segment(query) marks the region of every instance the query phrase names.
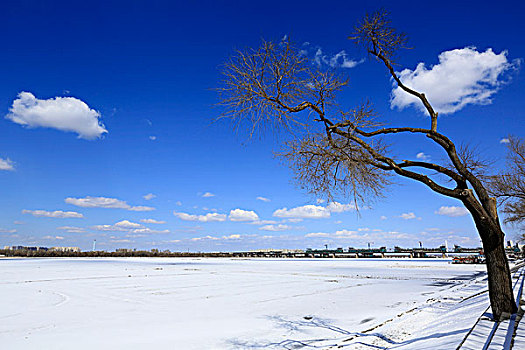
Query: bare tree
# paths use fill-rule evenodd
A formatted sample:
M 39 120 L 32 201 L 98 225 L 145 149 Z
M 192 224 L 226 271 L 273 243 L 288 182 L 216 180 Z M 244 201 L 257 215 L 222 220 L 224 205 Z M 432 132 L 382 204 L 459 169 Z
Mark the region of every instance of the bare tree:
M 509 224 L 518 225 L 522 228 L 525 221 L 525 143 L 519 139 L 511 137 L 508 144 L 507 168 L 505 173 L 497 176 L 492 177 L 491 182 L 490 190 L 493 195 L 500 200 L 503 207 L 503 211 L 506 215 L 504 222 Z M 525 235 L 522 235 L 522 239 L 525 239 Z
M 334 71 L 312 64 L 302 52 L 287 40 L 275 43 L 264 41 L 259 48 L 239 51 L 225 63 L 223 85 L 219 88 L 220 104 L 224 109 L 223 116 L 232 119 L 237 127 L 248 127 L 251 136 L 261 127 L 270 126 L 291 135 L 280 156 L 289 162 L 300 185 L 312 192 L 330 197 L 337 195 L 351 196 L 360 203 L 384 194 L 393 177 L 398 176 L 415 180 L 437 193 L 461 201 L 472 216 L 482 241 L 486 256 L 490 299 L 494 318 L 500 320 L 517 311 L 513 295 L 509 268 L 504 248 L 504 234 L 500 226 L 495 198 L 490 197 L 478 171 L 482 166 L 470 149 L 460 149 L 447 137 L 438 131 L 438 115 L 424 94 L 404 85 L 394 69 L 394 58 L 399 49 L 405 47 L 406 37 L 392 29 L 385 11 L 366 16 L 356 27 L 350 39 L 365 48 L 369 55 L 383 64 L 399 87 L 419 100 L 424 106 L 430 119 L 429 128 L 404 127 L 388 127 L 379 121 L 379 116 L 368 101 L 347 112 L 336 103 L 336 95 L 348 82 Z M 419 160 L 397 159 L 384 140 L 395 135 L 400 137 L 421 136 L 441 148 L 447 160 L 442 164 Z

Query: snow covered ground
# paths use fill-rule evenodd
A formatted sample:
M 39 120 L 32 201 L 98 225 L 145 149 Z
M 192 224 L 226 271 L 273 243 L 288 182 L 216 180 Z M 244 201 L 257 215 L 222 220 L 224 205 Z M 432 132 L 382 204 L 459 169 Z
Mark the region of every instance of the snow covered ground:
M 185 349 L 262 349 L 335 348 L 339 346 L 352 349 L 454 349 L 487 306 L 484 265 L 454 265 L 443 259 L 307 259 L 195 259 L 169 258 L 15 259 L 1 258 L 0 264 L 0 343 L 4 349 L 151 349 L 156 348 Z

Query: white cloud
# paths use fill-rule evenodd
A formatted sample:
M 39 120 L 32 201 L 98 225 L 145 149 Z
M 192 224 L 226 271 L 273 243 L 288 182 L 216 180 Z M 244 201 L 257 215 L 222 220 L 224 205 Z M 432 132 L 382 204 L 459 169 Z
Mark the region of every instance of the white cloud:
M 122 221 L 115 223 L 114 226 L 117 227 L 127 229 L 132 229 L 143 228 L 144 226 L 138 223 L 136 223 L 126 220 L 122 220 Z
M 510 139 L 506 138 L 502 138 L 499 142 L 501 144 L 506 144 L 510 143 Z M 1 166 L 0 168 L 1 170 Z
M 177 201 L 175 204 L 178 206 L 182 206 L 182 202 L 181 201 Z
M 99 231 L 122 232 L 126 232 L 129 234 L 146 234 L 169 233 L 169 230 L 154 230 L 144 226 L 138 223 L 132 222 L 128 220 L 123 220 L 111 225 L 96 225 L 92 228 Z
M 73 132 L 77 133 L 79 138 L 90 139 L 95 139 L 108 132 L 100 121 L 100 113 L 95 110 L 90 108 L 85 102 L 73 97 L 57 97 L 44 100 L 36 98 L 32 93 L 26 92 L 20 92 L 17 99 L 14 100 L 9 114 L 6 115 L 6 118 L 18 124 L 32 128 L 39 127 L 53 128 L 63 131 Z
M 0 158 L 0 170 L 14 171 L 14 166 L 12 161 L 9 158 L 5 159 Z
M 352 68 L 365 61 L 363 60 L 357 61 L 355 60 L 349 59 L 344 49 L 338 53 L 330 57 L 329 57 L 323 53 L 322 49 L 318 48 L 313 58 L 315 63 L 320 66 L 324 64 L 334 68 Z M 307 51 L 305 49 L 303 54 L 307 55 Z
M 259 218 L 257 214 L 253 211 L 249 211 L 241 209 L 235 209 L 230 211 L 229 218 L 232 221 L 240 222 L 245 221 L 255 221 L 259 220 Z
M 429 156 L 422 152 L 418 153 L 417 152 L 416 158 L 423 161 L 427 161 L 430 160 L 430 156 Z
M 25 209 L 21 211 L 24 214 L 31 214 L 36 217 L 40 217 L 61 218 L 83 218 L 83 214 L 77 212 L 71 211 L 62 211 L 58 210 L 56 211 L 34 210 L 27 210 Z
M 446 114 L 455 112 L 470 104 L 486 105 L 492 103 L 491 99 L 501 84 L 501 74 L 517 65 L 517 61 L 509 63 L 506 50 L 497 55 L 490 48 L 483 52 L 478 52 L 473 46 L 464 48 L 442 52 L 438 57 L 439 63 L 427 69 L 424 63 L 419 63 L 414 71 L 406 68 L 398 74 L 402 82 L 408 87 L 424 93 L 437 112 L 441 114 Z M 391 108 L 397 107 L 401 109 L 413 105 L 425 112 L 424 106 L 417 98 L 405 92 L 400 87 L 396 87 L 392 90 L 391 103 Z
M 132 211 L 151 211 L 156 209 L 152 207 L 142 206 L 131 206 L 126 202 L 115 198 L 99 197 L 94 197 L 88 196 L 83 198 L 73 198 L 69 197 L 65 199 L 65 202 L 73 205 L 88 208 L 113 208 L 124 209 Z
M 155 136 L 149 136 L 149 139 L 153 141 L 154 141 L 158 138 Z
M 354 204 L 343 204 L 336 202 L 331 202 L 327 205 L 326 209 L 331 212 L 339 213 L 348 211 L 355 210 L 356 208 Z
M 399 216 L 400 217 L 405 220 L 417 219 L 415 218 L 417 218 L 415 214 L 412 212 L 408 212 L 410 213 L 404 213 Z
M 289 209 L 284 208 L 274 211 L 273 216 L 277 217 L 286 218 L 326 218 L 330 217 L 330 213 L 325 207 L 313 205 L 307 205 Z
M 335 235 L 340 237 L 343 236 L 346 238 L 361 238 L 364 236 L 359 235 L 357 231 L 342 229 L 344 230 L 339 230 L 335 232 Z
M 210 192 L 207 192 L 203 194 L 202 197 L 205 198 L 213 197 L 216 195 Z
M 156 209 L 154 207 L 144 206 L 131 206 L 126 210 L 135 211 L 141 211 L 139 212 L 146 211 L 152 211 Z
M 327 201 L 324 199 L 319 199 L 319 197 L 316 201 L 317 204 L 322 204 Z
M 380 220 L 387 220 L 387 216 L 384 216 L 384 215 L 380 217 Z
M 258 200 L 265 202 L 270 202 L 271 200 L 267 198 L 260 196 L 255 199 Z
M 221 222 L 225 221 L 227 217 L 225 214 L 213 213 L 208 213 L 204 215 L 196 215 L 179 212 L 173 212 L 173 214 L 177 217 L 182 220 L 189 221 L 210 222 Z
M 313 205 L 307 205 L 289 209 L 285 208 L 279 209 L 274 212 L 273 216 L 277 217 L 286 218 L 329 218 L 332 212 L 335 213 L 339 213 L 348 211 L 355 210 L 355 204 L 343 204 L 336 202 L 330 202 L 326 207 Z
M 165 234 L 170 233 L 170 231 L 166 229 L 164 230 L 154 230 L 149 228 L 143 227 L 145 228 L 141 228 L 133 229 L 129 232 L 131 233 L 140 234 Z
M 313 237 L 329 237 L 330 235 L 329 233 L 319 232 L 315 232 L 313 233 L 309 233 L 304 236 L 309 238 Z
M 145 195 L 142 197 L 146 200 L 150 200 L 156 197 L 156 195 L 152 193 L 149 193 Z
M 139 220 L 143 223 L 152 224 L 165 224 L 166 222 L 167 221 L 163 221 L 152 219 L 143 219 Z
M 240 239 L 241 237 L 241 235 L 237 234 L 232 234 L 228 236 L 223 236 L 222 238 L 227 240 L 232 239 Z
M 92 226 L 93 229 L 99 231 L 108 231 L 112 232 L 117 231 L 122 231 L 120 232 L 128 231 L 128 229 L 122 227 L 118 227 L 114 225 L 105 224 L 103 225 L 96 225 Z
M 266 225 L 259 228 L 259 230 L 268 231 L 272 231 L 274 232 L 279 231 L 283 231 L 292 229 L 292 227 L 287 225 L 282 224 L 278 224 L 276 225 Z
M 256 221 L 248 222 L 249 224 L 258 225 L 277 224 L 277 221 L 271 220 L 258 220 Z
M 0 233 L 15 233 L 18 231 L 15 229 L 8 229 L 0 228 Z
M 65 238 L 62 236 L 48 236 L 50 235 L 42 237 L 43 239 L 56 240 L 62 240 Z
M 207 236 L 201 237 L 197 237 L 191 238 L 192 241 L 209 240 L 219 240 L 219 238 L 210 236 L 209 235 Z
M 87 231 L 83 228 L 72 226 L 61 226 L 63 227 L 59 227 L 56 229 L 67 231 L 65 232 L 72 233 L 83 233 Z
M 452 217 L 456 217 L 468 215 L 468 213 L 467 209 L 463 207 L 451 206 L 441 206 L 436 212 L 435 210 L 435 214 L 447 216 Z

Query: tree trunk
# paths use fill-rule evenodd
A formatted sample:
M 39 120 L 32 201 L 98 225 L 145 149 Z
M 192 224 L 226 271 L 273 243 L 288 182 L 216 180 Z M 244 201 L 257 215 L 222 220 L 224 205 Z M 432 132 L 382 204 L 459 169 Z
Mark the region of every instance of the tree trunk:
M 507 258 L 504 247 L 504 234 L 500 228 L 485 222 L 484 225 L 477 225 L 479 233 L 482 239 L 487 269 L 488 276 L 489 296 L 494 320 L 498 321 L 509 318 L 510 315 L 517 312 L 517 307 L 514 298 L 512 287 L 512 282 Z

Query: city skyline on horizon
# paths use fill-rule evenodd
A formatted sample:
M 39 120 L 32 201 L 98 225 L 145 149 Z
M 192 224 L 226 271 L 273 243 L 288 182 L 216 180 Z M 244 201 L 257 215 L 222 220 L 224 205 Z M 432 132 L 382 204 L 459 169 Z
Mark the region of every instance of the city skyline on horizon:
M 394 26 L 408 35 L 411 49 L 401 52 L 396 69 L 405 81 L 425 91 L 440 113 L 439 128 L 456 142 L 474 144 L 482 155 L 494 163 L 494 171 L 504 168 L 508 136 L 524 137 L 525 81 L 522 66 L 525 50 L 520 33 L 525 30 L 516 6 L 525 9 L 522 3 L 502 1 L 497 7 L 488 2 L 442 3 L 429 18 L 427 3 L 415 8 L 410 1 L 400 1 L 394 6 L 385 0 L 368 3 L 330 2 L 317 9 L 315 22 L 304 21 L 315 2 L 278 2 L 282 11 L 271 11 L 273 2 L 199 4 L 95 2 L 90 4 L 28 2 L 2 5 L 0 26 L 9 34 L 0 39 L 5 50 L 0 67 L 4 82 L 0 88 L 0 189 L 0 246 L 77 246 L 86 252 L 96 240 L 101 251 L 129 247 L 178 251 L 239 251 L 245 249 L 277 249 L 364 246 L 371 242 L 376 246 L 438 246 L 446 241 L 471 248 L 481 244 L 475 226 L 461 203 L 434 193 L 415 182 L 398 178 L 384 198 L 358 208 L 351 198 L 325 198 L 309 194 L 294 184 L 292 171 L 275 156 L 286 137 L 267 133 L 252 139 L 219 118 L 215 88 L 220 85 L 222 64 L 238 49 L 258 46 L 262 37 L 276 41 L 293 40 L 313 64 L 335 68 L 351 82 L 338 99 L 348 109 L 369 98 L 381 116 L 392 125 L 425 125 L 429 124 L 419 105 L 396 89 L 384 68 L 347 40 L 355 22 L 365 14 L 381 8 L 389 9 Z M 393 149 L 403 159 L 426 160 L 442 158 L 438 150 L 410 140 L 397 140 Z M 519 228 L 504 225 L 507 240 L 516 240 Z

